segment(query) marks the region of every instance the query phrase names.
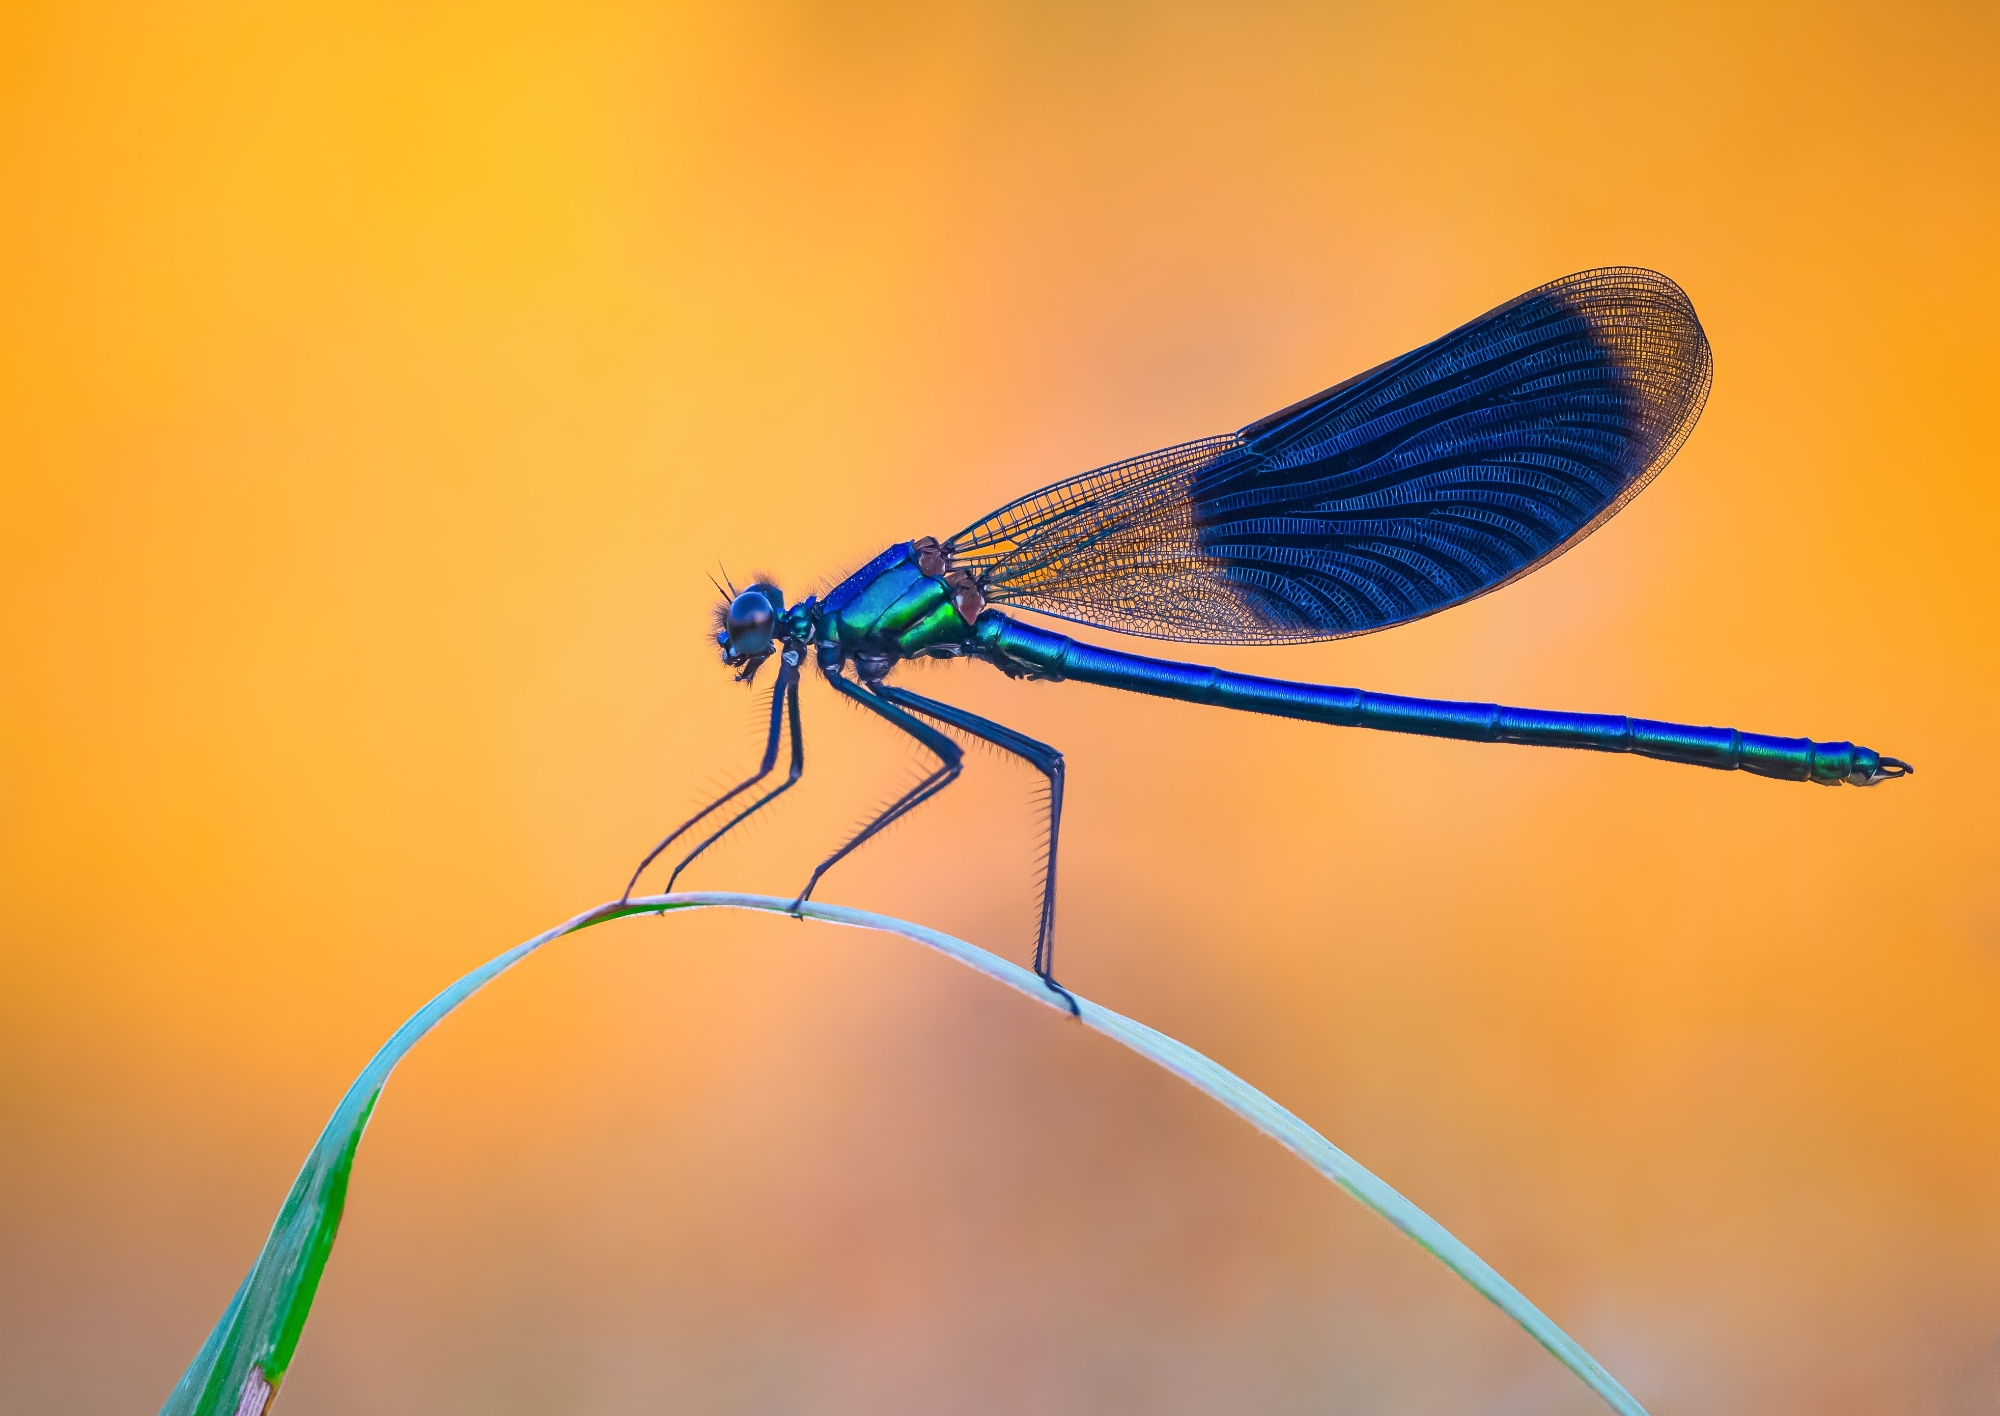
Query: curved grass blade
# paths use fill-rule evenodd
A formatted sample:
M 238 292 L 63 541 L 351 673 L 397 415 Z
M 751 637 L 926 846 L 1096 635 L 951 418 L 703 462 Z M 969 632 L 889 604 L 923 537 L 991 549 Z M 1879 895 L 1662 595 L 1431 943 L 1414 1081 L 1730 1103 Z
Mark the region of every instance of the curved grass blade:
M 263 1416 L 287 1372 L 340 1223 L 354 1154 L 381 1091 L 395 1065 L 432 1027 L 480 988 L 546 944 L 587 927 L 634 914 L 661 914 L 680 909 L 726 907 L 805 916 L 823 922 L 895 933 L 950 957 L 1058 1012 L 1070 1011 L 1033 973 L 970 944 L 926 927 L 855 909 L 809 902 L 796 910 L 787 898 L 717 892 L 690 892 L 602 905 L 516 946 L 462 977 L 412 1016 L 373 1057 L 338 1104 L 290 1191 L 259 1257 L 161 1410 L 161 1416 Z M 1075 995 L 1081 1021 L 1204 1092 L 1277 1142 L 1427 1250 L 1515 1321 L 1622 1416 L 1646 1416 L 1645 1410 L 1585 1349 L 1445 1228 L 1286 1109 L 1206 1056 L 1136 1021 Z

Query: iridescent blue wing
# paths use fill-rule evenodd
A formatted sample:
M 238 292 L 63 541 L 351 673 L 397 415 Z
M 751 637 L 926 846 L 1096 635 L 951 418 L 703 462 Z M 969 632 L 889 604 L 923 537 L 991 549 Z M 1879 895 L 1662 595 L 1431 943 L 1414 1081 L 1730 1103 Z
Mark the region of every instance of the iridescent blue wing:
M 1423 616 L 1493 590 L 1553 559 L 1602 524 L 1664 467 L 1697 421 L 1711 380 L 1711 352 L 1688 298 L 1670 279 L 1642 268 L 1610 268 L 1573 274 L 1527 293 L 1431 343 L 1228 435 L 1168 448 L 1059 482 L 1012 503 L 953 537 L 945 548 L 953 568 L 975 572 L 989 601 L 1148 637 L 1207 643 L 1299 642 L 1356 635 Z

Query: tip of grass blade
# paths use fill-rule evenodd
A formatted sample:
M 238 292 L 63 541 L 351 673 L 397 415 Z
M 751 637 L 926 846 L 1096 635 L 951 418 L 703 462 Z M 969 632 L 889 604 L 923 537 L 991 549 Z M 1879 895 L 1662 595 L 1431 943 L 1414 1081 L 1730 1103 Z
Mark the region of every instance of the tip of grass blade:
M 283 1380 L 309 1313 L 341 1219 L 352 1161 L 382 1088 L 397 1063 L 430 1029 L 483 986 L 546 944 L 587 927 L 636 914 L 664 914 L 691 908 L 732 908 L 783 914 L 895 934 L 931 948 L 1111 1038 L 1207 1094 L 1284 1147 L 1428 1251 L 1510 1317 L 1621 1416 L 1646 1416 L 1644 1409 L 1587 1351 L 1449 1231 L 1286 1109 L 1205 1055 L 1155 1030 L 1077 995 L 1059 996 L 1032 972 L 970 944 L 921 925 L 841 906 L 725 892 L 688 892 L 607 903 L 516 946 L 463 976 L 416 1012 L 373 1057 L 342 1098 L 288 1194 L 263 1250 L 161 1410 L 161 1416 L 263 1416 Z

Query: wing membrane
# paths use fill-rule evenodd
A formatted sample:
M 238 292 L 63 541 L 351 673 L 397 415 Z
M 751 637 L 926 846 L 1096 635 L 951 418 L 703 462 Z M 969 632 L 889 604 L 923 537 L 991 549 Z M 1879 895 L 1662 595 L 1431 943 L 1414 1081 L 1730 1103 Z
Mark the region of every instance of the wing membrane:
M 1495 589 L 1553 559 L 1602 524 L 1661 470 L 1694 426 L 1709 388 L 1712 355 L 1689 300 L 1671 280 L 1648 270 L 1613 268 L 1578 273 L 1533 290 L 1429 344 L 1228 435 L 1160 450 L 1054 484 L 998 510 L 946 543 L 953 567 L 974 571 L 990 601 L 1149 637 L 1207 643 L 1298 642 L 1355 635 L 1420 617 Z

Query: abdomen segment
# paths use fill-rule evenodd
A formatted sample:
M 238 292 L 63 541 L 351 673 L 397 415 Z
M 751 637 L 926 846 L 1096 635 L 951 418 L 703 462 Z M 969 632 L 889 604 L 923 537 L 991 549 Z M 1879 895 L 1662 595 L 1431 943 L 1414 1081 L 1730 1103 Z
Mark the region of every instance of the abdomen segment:
M 1871 785 L 1910 773 L 1909 765 L 1853 743 L 1781 737 L 1612 715 L 1587 714 L 1409 697 L 1239 674 L 1207 666 L 1168 661 L 1103 648 L 1029 626 L 995 611 L 981 614 L 972 638 L 973 651 L 1016 673 L 1100 684 L 1155 696 L 1329 724 L 1456 739 L 1626 753 L 1723 770 L 1740 770 L 1782 780 Z

